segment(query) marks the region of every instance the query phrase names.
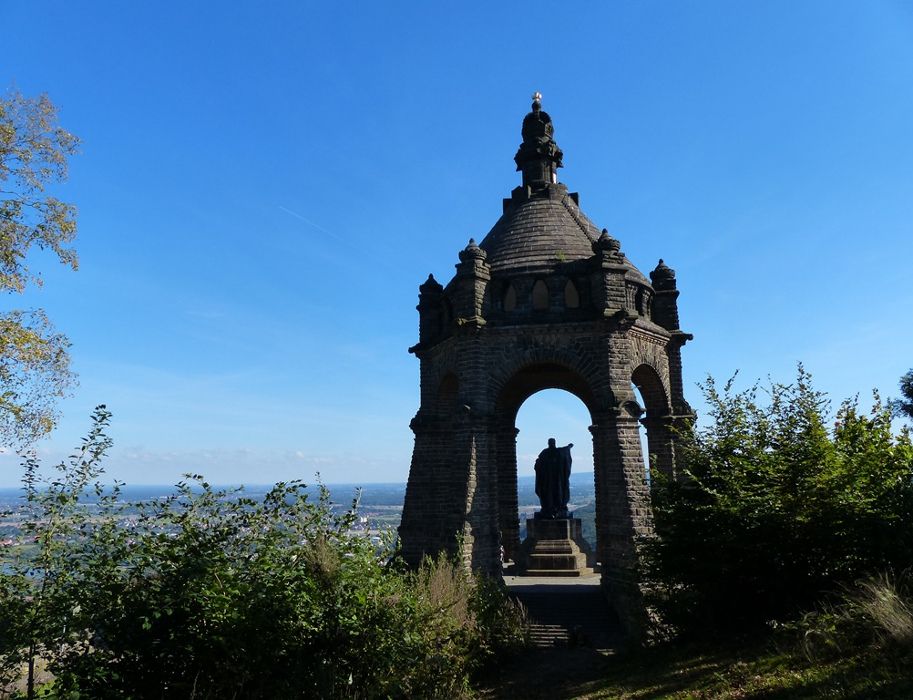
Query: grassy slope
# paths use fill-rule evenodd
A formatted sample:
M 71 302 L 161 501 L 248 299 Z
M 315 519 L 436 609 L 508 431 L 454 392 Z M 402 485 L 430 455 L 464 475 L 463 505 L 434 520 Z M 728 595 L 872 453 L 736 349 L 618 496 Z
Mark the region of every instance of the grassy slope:
M 799 652 L 778 650 L 765 643 L 751 643 L 736 648 L 709 650 L 705 648 L 657 648 L 632 654 L 606 657 L 589 650 L 570 649 L 534 652 L 503 669 L 499 679 L 482 696 L 492 698 L 512 697 L 561 699 L 566 698 L 684 699 L 695 698 L 913 698 L 913 656 L 899 657 L 874 652 L 836 660 L 811 663 Z

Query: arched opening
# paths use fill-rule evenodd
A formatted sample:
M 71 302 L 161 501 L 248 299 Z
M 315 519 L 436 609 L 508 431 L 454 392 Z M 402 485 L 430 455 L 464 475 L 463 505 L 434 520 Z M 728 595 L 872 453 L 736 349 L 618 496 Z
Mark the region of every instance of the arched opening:
M 653 367 L 643 364 L 636 368 L 632 374 L 631 381 L 641 399 L 641 403 L 644 410 L 640 420 L 641 426 L 641 442 L 647 476 L 650 483 L 657 472 L 671 477 L 673 472 L 673 438 L 669 424 L 670 407 L 665 388 L 659 375 Z
M 645 409 L 645 401 L 642 393 L 635 383 L 631 382 L 631 390 L 636 398 L 638 404 L 636 408 L 631 410 L 639 415 L 638 428 L 639 441 L 645 477 L 648 483 L 651 483 L 651 461 L 654 456 L 650 451 L 647 429 L 644 423 Z
M 541 363 L 528 366 L 517 372 L 501 389 L 496 411 L 501 417 L 495 440 L 495 456 L 498 486 L 498 526 L 505 561 L 518 563 L 523 537 L 521 533 L 521 514 L 530 517 L 539 509 L 539 501 L 535 494 L 534 464 L 537 456 L 545 448 L 550 437 L 554 437 L 560 447 L 573 442 L 569 511 L 582 507 L 588 522 L 589 545 L 596 545 L 593 439 L 590 429 L 595 401 L 591 388 L 582 376 L 569 368 L 554 363 Z
M 540 279 L 535 282 L 532 291 L 532 306 L 533 310 L 542 311 L 549 309 L 549 291 L 548 287 L 544 281 Z
M 517 294 L 513 284 L 508 284 L 503 297 L 503 310 L 506 312 L 511 312 L 517 307 Z
M 564 292 L 564 299 L 566 308 L 571 309 L 575 309 L 580 307 L 580 299 L 578 289 L 572 280 L 568 280 Z
M 588 429 L 592 421 L 588 410 L 581 400 L 569 392 L 561 389 L 545 389 L 534 394 L 524 401 L 518 412 L 515 424 L 517 431 L 517 465 L 519 532 L 521 542 L 526 536 L 526 522 L 539 508 L 539 501 L 534 491 L 535 481 L 534 465 L 538 455 L 547 445 L 548 438 L 555 438 L 558 446 L 573 444 L 571 452 L 573 460 L 570 482 L 570 498 L 568 510 L 583 520 L 585 537 L 591 544 L 595 544 L 595 491 L 594 487 L 592 437 Z

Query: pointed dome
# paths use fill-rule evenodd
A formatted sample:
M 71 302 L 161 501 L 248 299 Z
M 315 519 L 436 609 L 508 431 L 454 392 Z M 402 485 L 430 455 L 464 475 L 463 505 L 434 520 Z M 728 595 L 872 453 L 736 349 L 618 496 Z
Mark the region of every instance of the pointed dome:
M 542 197 L 534 196 L 524 201 L 514 201 L 482 241 L 480 247 L 487 252 L 487 260 L 493 272 L 504 269 L 533 270 L 552 267 L 556 264 L 587 259 L 593 256 L 592 244 L 599 238 L 600 230 L 580 210 L 563 185 L 549 187 Z
M 523 141 L 515 157 L 518 168 L 523 174 L 523 184 L 514 190 L 510 200 L 505 200 L 505 212 L 478 246 L 487 253 L 487 261 L 493 273 L 504 271 L 525 272 L 546 272 L 559 265 L 593 258 L 595 245 L 603 232 L 580 210 L 577 194 L 569 193 L 566 186 L 558 182 L 554 175 L 557 168 L 562 166 L 563 153 L 553 139 L 554 129 L 551 117 L 541 109 L 541 95 L 535 93 L 532 111 L 524 118 L 522 131 Z M 647 278 L 619 252 L 615 262 L 631 269 L 630 278 L 648 285 Z

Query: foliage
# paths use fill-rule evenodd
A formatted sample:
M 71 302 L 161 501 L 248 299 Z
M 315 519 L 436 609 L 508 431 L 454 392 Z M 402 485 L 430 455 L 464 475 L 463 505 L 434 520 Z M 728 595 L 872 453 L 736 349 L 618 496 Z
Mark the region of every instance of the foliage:
M 874 649 L 897 656 L 913 654 L 913 572 L 907 570 L 896 575 L 890 572 L 870 575 L 852 585 L 844 586 L 835 602 L 827 601 L 785 628 L 794 633 L 798 633 L 802 650 L 811 661 L 841 657 L 869 649 Z
M 7 630 L 0 649 L 7 668 L 17 667 L 31 651 L 43 659 L 55 679 L 52 692 L 59 697 L 123 698 L 426 697 L 458 697 L 469 692 L 469 677 L 488 661 L 524 640 L 523 620 L 502 591 L 445 558 L 425 562 L 417 572 L 408 571 L 364 536 L 354 532 L 355 507 L 336 515 L 324 488 L 315 502 L 301 482 L 277 483 L 262 500 L 249 498 L 240 490 L 218 490 L 198 476 L 189 476 L 168 499 L 128 504 L 120 501 L 117 487 L 109 493 L 92 484 L 108 442 L 104 434 L 107 412 L 96 413 L 95 428 L 81 450 L 46 491 L 37 488 L 37 463 L 29 462 L 27 490 L 35 507 L 31 528 L 39 549 L 10 575 L 0 575 L 0 599 L 13 604 L 0 610 L 0 629 Z M 95 496 L 87 510 L 86 494 Z
M 897 416 L 906 418 L 913 421 L 913 368 L 902 376 L 899 383 L 901 394 L 901 398 L 895 399 L 890 402 L 892 408 Z
M 776 619 L 786 619 L 814 605 L 824 593 L 871 572 L 913 565 L 913 447 L 908 430 L 896 437 L 891 433 L 890 412 L 877 398 L 871 416 L 861 415 L 855 401 L 845 402 L 837 412 L 834 428 L 829 431 L 827 398 L 813 389 L 809 375 L 800 367 L 794 385 L 771 384 L 766 405 L 758 402 L 759 386 L 736 393 L 731 379 L 720 392 L 711 378 L 703 388 L 710 408 L 711 425 L 682 438 L 679 448 L 684 468 L 683 478 L 673 482 L 658 479 L 653 493 L 658 539 L 647 546 L 649 576 L 653 580 L 654 601 L 668 623 L 690 634 L 711 630 L 744 630 Z
M 69 368 L 69 342 L 65 336 L 56 332 L 44 312 L 38 308 L 28 311 L 17 310 L 0 313 L 0 444 L 11 445 L 28 444 L 52 429 L 56 421 L 55 399 L 65 395 L 75 380 Z
M 26 258 L 33 247 L 49 251 L 70 268 L 77 269 L 77 255 L 69 245 L 76 236 L 75 208 L 46 193 L 48 184 L 66 179 L 68 159 L 78 148 L 79 139 L 58 125 L 56 108 L 45 94 L 31 99 L 12 89 L 0 102 L 0 292 L 22 293 L 30 283 L 41 284 L 41 279 L 26 265 Z M 55 331 L 41 310 L 0 312 L 0 444 L 9 446 L 26 444 L 48 432 L 56 421 L 55 398 L 63 396 L 74 380 L 69 368 L 68 340 Z

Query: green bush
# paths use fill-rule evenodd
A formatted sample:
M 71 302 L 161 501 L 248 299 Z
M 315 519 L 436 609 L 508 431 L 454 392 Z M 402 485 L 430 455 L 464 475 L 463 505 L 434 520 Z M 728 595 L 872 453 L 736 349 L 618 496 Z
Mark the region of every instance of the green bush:
M 0 609 L 0 630 L 7 630 L 0 652 L 6 668 L 15 672 L 28 657 L 40 657 L 54 679 L 51 693 L 60 698 L 97 698 L 458 697 L 469 693 L 471 676 L 482 666 L 524 640 L 522 618 L 502 589 L 474 576 L 445 558 L 425 562 L 417 572 L 401 568 L 387 547 L 381 551 L 365 537 L 352 531 L 356 504 L 344 514 L 333 514 L 325 488 L 314 501 L 300 482 L 279 483 L 261 500 L 248 499 L 241 490 L 216 490 L 199 476 L 190 476 L 167 500 L 124 504 L 117 489 L 107 494 L 93 484 L 109 441 L 103 434 L 109 416 L 102 410 L 83 449 L 47 488 L 39 488 L 38 465 L 33 460 L 27 469 L 28 493 L 34 516 L 28 530 L 38 541 L 37 551 L 18 562 L 15 573 L 0 575 L 0 601 L 13 603 Z M 84 496 L 94 490 L 98 506 L 89 514 Z
M 869 417 L 860 413 L 854 400 L 842 404 L 830 429 L 827 398 L 812 388 L 810 377 L 800 366 L 797 381 L 790 385 L 773 384 L 763 405 L 758 400 L 759 387 L 736 393 L 730 380 L 721 392 L 711 378 L 704 388 L 711 420 L 709 425 L 681 438 L 678 448 L 684 470 L 681 479 L 671 482 L 658 478 L 653 492 L 658 538 L 648 545 L 648 575 L 652 580 L 655 604 L 669 623 L 685 633 L 746 630 L 773 620 L 788 619 L 812 607 L 827 592 L 875 571 L 900 570 L 913 565 L 913 448 L 908 430 L 893 436 L 889 410 L 878 401 Z

